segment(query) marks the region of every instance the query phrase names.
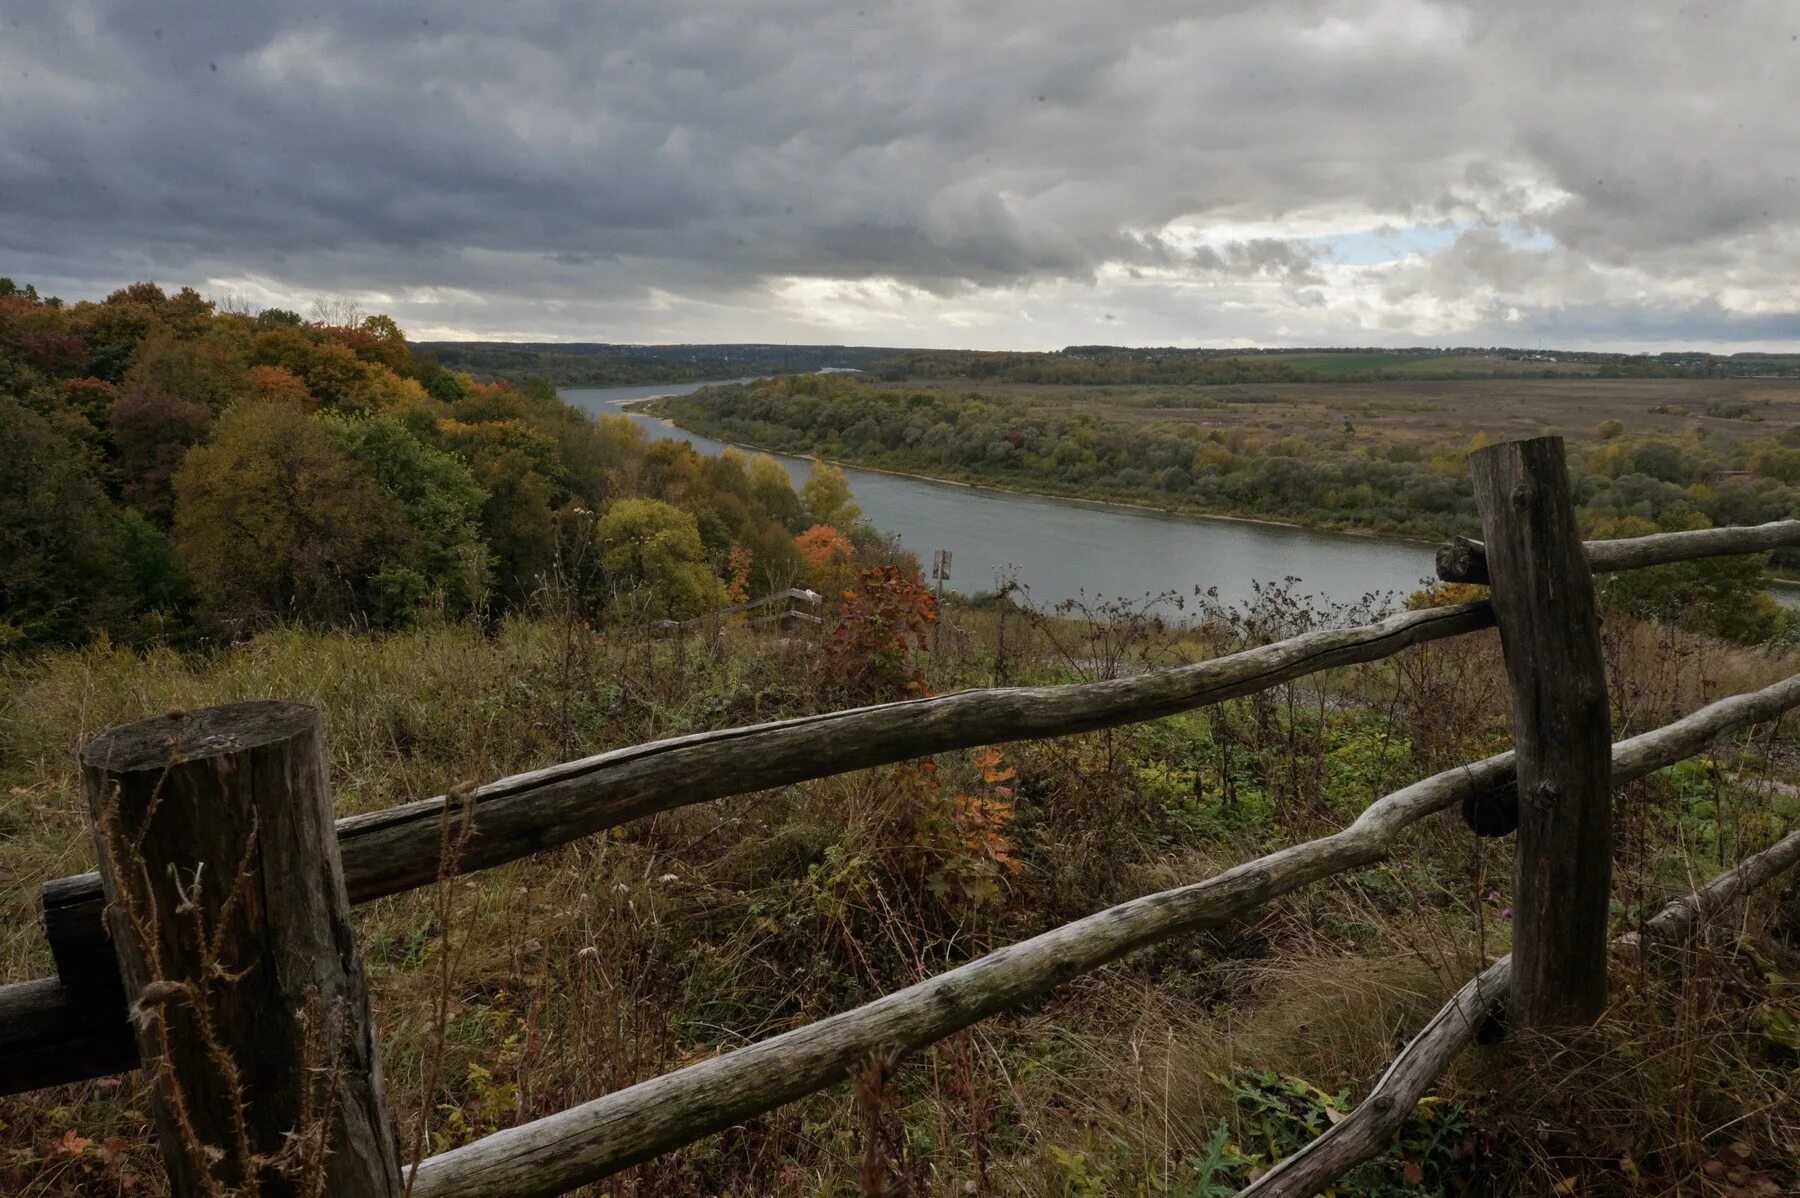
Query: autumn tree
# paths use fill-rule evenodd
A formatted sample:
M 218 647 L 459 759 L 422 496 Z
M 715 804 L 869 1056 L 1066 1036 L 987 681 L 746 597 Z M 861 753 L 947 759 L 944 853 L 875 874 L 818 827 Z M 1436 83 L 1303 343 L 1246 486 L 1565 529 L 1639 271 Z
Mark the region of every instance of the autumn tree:
M 213 420 L 213 410 L 204 403 L 186 400 L 151 384 L 128 390 L 113 403 L 109 421 L 122 497 L 154 524 L 168 528 L 174 508 L 173 477 L 192 447 L 203 440 Z
M 174 538 L 207 611 L 219 626 L 242 628 L 286 617 L 325 623 L 341 623 L 369 613 L 373 581 L 390 549 L 401 537 L 402 518 L 366 467 L 336 441 L 322 422 L 290 407 L 267 402 L 237 405 L 220 420 L 212 443 L 194 448 L 175 477 Z
M 816 524 L 829 525 L 839 529 L 849 528 L 861 519 L 861 508 L 852 501 L 851 487 L 843 470 L 820 459 L 814 459 L 810 472 L 801 490 L 801 497 L 806 511 Z
M 725 604 L 725 587 L 709 568 L 694 517 L 658 499 L 632 498 L 618 501 L 602 517 L 595 532 L 600 550 L 600 564 L 610 585 L 619 593 L 635 595 L 650 613 L 661 618 L 686 619 Z
M 98 629 L 138 639 L 179 639 L 189 612 L 205 613 L 215 631 L 251 628 L 275 618 L 390 626 L 407 621 L 425 598 L 440 597 L 447 612 L 515 609 L 531 601 L 574 543 L 586 548 L 579 587 L 598 595 L 594 518 L 631 499 L 659 501 L 659 520 L 677 511 L 679 528 L 646 539 L 660 550 L 618 574 L 669 611 L 710 605 L 728 567 L 736 590 L 753 595 L 803 582 L 806 569 L 792 535 L 813 523 L 783 468 L 767 457 L 706 459 L 684 444 L 646 438 L 623 416 L 592 420 L 541 379 L 481 383 L 412 350 L 394 320 L 330 303 L 310 323 L 294 311 L 213 305 L 194 291 L 141 282 L 96 301 L 65 305 L 25 284 L 0 287 L 0 395 L 15 403 L 7 431 L 37 449 L 10 451 L 12 468 L 54 458 L 49 490 L 19 481 L 21 522 L 8 549 L 12 611 L 32 611 L 29 633 L 15 620 L 13 641 L 79 640 Z M 87 589 L 61 574 L 56 553 L 102 580 Z M 32 578 L 60 579 L 41 594 L 64 593 L 53 614 L 34 598 Z M 612 532 L 635 510 L 638 533 L 656 523 L 629 506 L 618 510 Z M 819 503 L 840 510 L 842 499 L 826 486 Z M 60 532 L 42 513 L 65 511 Z
M 882 701 L 926 694 L 929 686 L 916 658 L 938 616 L 935 600 L 919 578 L 886 564 L 859 570 L 838 608 L 836 620 L 821 650 L 815 669 L 816 678 L 845 696 L 866 701 Z
M 808 586 L 833 597 L 846 586 L 855 553 L 854 547 L 842 533 L 830 525 L 818 524 L 795 539 L 795 545 L 806 565 Z

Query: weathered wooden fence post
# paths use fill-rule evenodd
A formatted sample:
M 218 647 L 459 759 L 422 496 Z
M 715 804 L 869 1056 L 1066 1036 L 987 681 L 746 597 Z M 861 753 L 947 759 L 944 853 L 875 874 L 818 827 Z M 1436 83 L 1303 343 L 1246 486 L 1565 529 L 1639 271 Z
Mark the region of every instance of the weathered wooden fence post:
M 1606 940 L 1611 872 L 1610 717 L 1591 574 L 1577 529 L 1561 437 L 1544 437 L 1499 443 L 1470 454 L 1470 465 L 1486 542 L 1486 559 L 1511 690 L 1520 811 L 1514 902 L 1513 991 L 1517 1018 L 1523 1026 L 1549 1027 L 1592 1021 L 1607 1005 Z
M 334 828 L 320 713 L 290 702 L 250 702 L 164 716 L 113 729 L 86 745 L 81 755 L 111 933 L 143 1063 L 154 1079 L 155 1116 L 174 1195 L 180 1198 L 254 1186 L 266 1198 L 312 1192 L 356 1198 L 388 1198 L 402 1194 L 397 1147 L 379 1068 Z

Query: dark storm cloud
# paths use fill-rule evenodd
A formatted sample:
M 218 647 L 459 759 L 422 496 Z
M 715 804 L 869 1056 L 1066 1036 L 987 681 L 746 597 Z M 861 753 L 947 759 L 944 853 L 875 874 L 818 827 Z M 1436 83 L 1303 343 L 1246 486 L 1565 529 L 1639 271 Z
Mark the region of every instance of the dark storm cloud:
M 327 291 L 381 296 L 410 325 L 502 335 L 645 338 L 850 333 L 937 342 L 1129 340 L 1491 340 L 1559 318 L 1572 337 L 1787 337 L 1800 267 L 1800 128 L 1800 17 L 1782 3 L 1505 5 L 1398 0 L 1090 4 L 1084 3 L 552 2 L 219 5 L 0 1 L 0 270 L 85 295 L 140 276 L 240 289 L 269 301 Z M 1381 225 L 1467 229 L 1453 244 L 1378 269 L 1331 268 L 1330 236 Z

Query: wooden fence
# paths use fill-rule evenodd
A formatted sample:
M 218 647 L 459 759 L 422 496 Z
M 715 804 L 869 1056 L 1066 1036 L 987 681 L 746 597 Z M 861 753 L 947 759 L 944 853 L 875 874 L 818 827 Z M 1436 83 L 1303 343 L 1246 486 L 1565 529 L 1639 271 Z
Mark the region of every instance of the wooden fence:
M 809 623 L 816 626 L 822 624 L 822 618 L 812 612 L 802 610 L 797 604 L 818 608 L 824 597 L 811 589 L 789 588 L 757 599 L 713 610 L 700 616 L 680 621 L 668 619 L 656 621 L 650 626 L 666 633 L 715 624 L 733 615 L 743 615 L 751 625 L 781 624 L 793 622 Z M 747 614 L 765 608 L 773 609 L 754 616 Z
M 1401 614 L 1366 626 L 1315 632 L 1176 669 L 1105 682 L 971 691 L 674 738 L 586 758 L 332 824 L 321 720 L 312 708 L 264 701 L 169 715 L 108 731 L 80 754 L 101 869 L 44 885 L 41 910 L 57 976 L 0 987 L 0 1094 L 150 1066 L 158 1133 L 177 1195 L 201 1195 L 257 1171 L 276 1193 L 296 1163 L 320 1169 L 333 1196 L 559 1195 L 841 1081 L 873 1054 L 915 1050 L 1149 944 L 1227 922 L 1312 882 L 1384 859 L 1407 827 L 1457 805 L 1480 835 L 1518 831 L 1514 952 L 1470 982 L 1403 1051 L 1354 1113 L 1247 1189 L 1256 1195 L 1307 1195 L 1381 1149 L 1493 1002 L 1510 994 L 1516 1023 L 1551 1030 L 1594 1019 L 1605 1006 L 1607 954 L 1686 934 L 1703 917 L 1800 863 L 1799 830 L 1608 945 L 1611 789 L 1698 753 L 1718 734 L 1774 719 L 1800 704 L 1800 676 L 1713 703 L 1665 727 L 1611 744 L 1591 573 L 1800 544 L 1800 520 L 1581 545 L 1557 437 L 1493 445 L 1470 456 L 1486 542 L 1456 541 L 1439 553 L 1441 577 L 1490 582 L 1492 599 Z M 1074 734 L 1181 712 L 1498 624 L 1513 697 L 1515 750 L 1421 780 L 1375 802 L 1341 832 L 1265 855 L 1203 881 L 1134 899 L 989 954 L 867 1004 L 428 1158 L 407 1176 L 389 1120 L 350 906 L 432 884 L 442 873 L 487 869 L 658 811 L 982 744 Z

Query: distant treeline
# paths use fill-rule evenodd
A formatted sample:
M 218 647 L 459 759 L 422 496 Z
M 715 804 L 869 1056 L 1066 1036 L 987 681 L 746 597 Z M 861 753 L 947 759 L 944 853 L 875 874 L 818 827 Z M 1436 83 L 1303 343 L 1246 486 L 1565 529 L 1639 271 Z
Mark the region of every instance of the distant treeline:
M 689 381 L 706 381 L 812 371 L 824 368 L 865 368 L 899 353 L 892 348 L 764 344 L 636 345 L 568 343 L 420 342 L 413 346 L 444 365 L 486 380 L 524 381 L 535 377 L 558 387 L 600 386 Z
M 927 350 L 847 346 L 791 346 L 767 344 L 647 345 L 473 342 L 423 342 L 415 346 L 446 366 L 486 379 L 516 381 L 537 377 L 557 386 L 598 386 L 653 382 L 702 381 L 809 372 L 825 368 L 854 368 L 889 382 L 910 379 L 965 379 L 1000 382 L 1110 385 L 1288 383 L 1588 375 L 1603 377 L 1716 377 L 1800 374 L 1800 357 L 1759 354 L 1715 355 L 1693 352 L 1633 355 L 1579 351 L 1465 347 L 1265 349 L 1136 348 L 1107 346 L 1071 346 L 1054 352 Z
M 1529 351 L 1504 348 L 1414 349 L 1349 348 L 1257 349 L 1132 348 L 1104 346 L 1072 346 L 1056 352 L 905 351 L 867 369 L 885 382 L 912 379 L 966 379 L 997 382 L 1077 385 L 1302 383 L 1531 377 L 1719 377 L 1800 374 L 1800 357 L 1742 354 L 1729 357 L 1695 353 L 1631 355 L 1576 351 Z

